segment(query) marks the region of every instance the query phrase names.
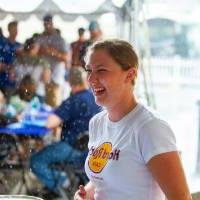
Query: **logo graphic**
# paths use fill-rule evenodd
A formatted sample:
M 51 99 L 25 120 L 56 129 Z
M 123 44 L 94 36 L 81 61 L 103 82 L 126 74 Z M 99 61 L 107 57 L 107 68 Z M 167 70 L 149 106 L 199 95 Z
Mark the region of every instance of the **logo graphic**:
M 97 148 L 93 147 L 92 146 L 90 150 L 88 163 L 90 170 L 94 172 L 95 173 L 100 173 L 104 168 L 108 162 L 108 161 L 112 159 L 113 160 L 118 160 L 119 158 L 119 156 L 120 150 L 118 150 L 112 151 L 112 144 L 110 142 L 106 142 L 102 144 Z

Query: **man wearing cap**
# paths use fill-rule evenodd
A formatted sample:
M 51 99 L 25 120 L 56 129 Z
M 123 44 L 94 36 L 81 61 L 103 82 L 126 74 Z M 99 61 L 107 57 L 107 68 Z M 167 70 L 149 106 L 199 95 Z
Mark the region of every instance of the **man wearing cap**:
M 96 105 L 94 98 L 91 92 L 88 88 L 86 73 L 82 67 L 72 67 L 69 73 L 69 81 L 71 88 L 71 96 L 60 105 L 49 117 L 47 123 L 47 128 L 54 128 L 58 126 L 62 123 L 61 140 L 60 142 L 57 142 L 46 147 L 42 150 L 32 156 L 30 164 L 32 170 L 40 180 L 50 191 L 54 191 L 56 192 L 59 187 L 67 188 L 70 184 L 69 178 L 64 174 L 57 170 L 51 168 L 52 164 L 59 163 L 64 161 L 67 165 L 68 162 L 73 163 L 80 164 L 82 167 L 87 154 L 87 150 L 80 150 L 80 146 L 77 145 L 78 138 L 85 132 L 88 131 L 89 125 L 89 121 L 94 115 L 100 111 L 100 107 Z
M 47 101 L 51 101 L 47 103 L 54 107 L 60 105 L 60 104 L 62 100 L 62 88 L 65 82 L 66 67 L 67 65 L 70 61 L 70 45 L 66 43 L 59 33 L 54 27 L 53 21 L 53 17 L 51 15 L 47 15 L 43 17 L 44 25 L 44 32 L 40 35 L 38 39 L 38 43 L 40 44 L 40 55 L 44 56 L 49 62 L 51 66 L 52 76 L 52 80 L 49 86 L 49 90 L 47 90 L 47 96 L 51 96 L 51 98 L 46 100 Z M 48 94 L 50 91 L 51 95 Z
M 84 57 L 86 53 L 88 47 L 98 40 L 100 40 L 102 37 L 102 33 L 99 23 L 96 21 L 91 21 L 88 28 L 90 33 L 90 39 L 84 42 L 80 48 L 80 56 L 81 64 L 84 68 L 85 63 L 84 61 Z
M 93 43 L 98 40 L 101 39 L 102 35 L 102 33 L 99 23 L 96 21 L 91 21 L 89 25 L 90 39 L 91 42 Z

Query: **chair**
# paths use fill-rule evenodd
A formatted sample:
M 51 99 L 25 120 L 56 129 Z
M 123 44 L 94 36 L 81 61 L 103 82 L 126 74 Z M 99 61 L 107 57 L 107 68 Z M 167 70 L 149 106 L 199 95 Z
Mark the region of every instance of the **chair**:
M 23 172 L 22 167 L 19 156 L 18 151 L 16 139 L 14 136 L 4 133 L 6 134 L 2 133 L 0 135 L 0 194 L 8 194 L 13 193 L 17 194 L 17 192 L 15 188 L 17 188 L 19 184 L 18 184 L 23 178 L 24 173 Z
M 29 169 L 26 162 L 23 161 L 20 151 L 20 143 L 17 137 L 4 133 L 0 133 L 0 194 L 13 194 L 11 195 L 25 194 L 30 191 L 29 190 L 29 185 L 27 180 L 30 180 L 30 177 L 28 177 Z
M 63 171 L 64 172 L 68 175 L 70 182 L 71 185 L 70 186 L 67 190 L 67 191 L 62 188 L 59 188 L 59 191 L 61 198 L 59 199 L 64 200 L 72 200 L 75 192 L 76 192 L 80 184 L 84 185 L 87 184 L 88 180 L 88 179 L 83 168 L 77 167 L 72 164 L 70 164 L 68 163 L 67 165 L 63 163 L 64 164 Z
M 2 133 L 0 135 L 0 160 L 2 164 L 2 161 L 6 161 L 4 160 L 10 156 L 12 152 L 17 150 L 16 142 L 15 138 L 11 135 L 6 134 Z
M 62 200 L 72 200 L 74 195 L 80 184 L 85 185 L 88 181 L 88 179 L 85 173 L 84 166 L 81 166 L 80 168 L 80 163 L 76 165 L 77 164 L 72 163 L 68 163 L 62 162 L 64 163 L 57 163 L 53 166 L 57 168 L 58 168 L 65 173 L 66 173 L 69 178 L 71 184 L 67 191 L 66 192 L 63 188 L 59 188 L 59 192 Z M 87 148 L 89 138 L 88 133 L 88 131 L 85 132 L 80 134 L 76 141 L 75 146 L 76 149 L 83 152 L 87 152 L 88 146 Z

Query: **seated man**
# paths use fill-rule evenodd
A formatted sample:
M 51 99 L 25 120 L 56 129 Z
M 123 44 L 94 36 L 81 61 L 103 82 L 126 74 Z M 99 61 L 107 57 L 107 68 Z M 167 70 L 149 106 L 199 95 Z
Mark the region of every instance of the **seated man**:
M 38 178 L 49 190 L 54 191 L 59 187 L 68 188 L 70 184 L 68 177 L 60 171 L 51 168 L 52 164 L 61 162 L 77 164 L 77 161 L 82 166 L 86 157 L 87 152 L 75 148 L 77 138 L 83 133 L 88 130 L 89 121 L 94 115 L 100 111 L 100 107 L 95 104 L 94 98 L 92 94 L 88 88 L 86 80 L 86 75 L 83 68 L 79 67 L 71 68 L 69 75 L 69 82 L 71 86 L 71 96 L 62 103 L 49 117 L 47 123 L 47 128 L 54 128 L 58 126 L 62 123 L 61 140 L 50 145 L 46 147 L 40 151 L 34 154 L 31 159 L 30 166 L 33 172 Z

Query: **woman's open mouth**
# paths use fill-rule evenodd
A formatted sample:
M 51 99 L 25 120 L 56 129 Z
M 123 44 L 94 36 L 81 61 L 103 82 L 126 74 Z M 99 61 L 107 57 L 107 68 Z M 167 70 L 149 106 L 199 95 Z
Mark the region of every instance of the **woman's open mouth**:
M 97 87 L 99 88 L 93 88 L 93 92 L 95 96 L 100 96 L 101 95 L 105 92 L 105 88 L 101 87 Z

